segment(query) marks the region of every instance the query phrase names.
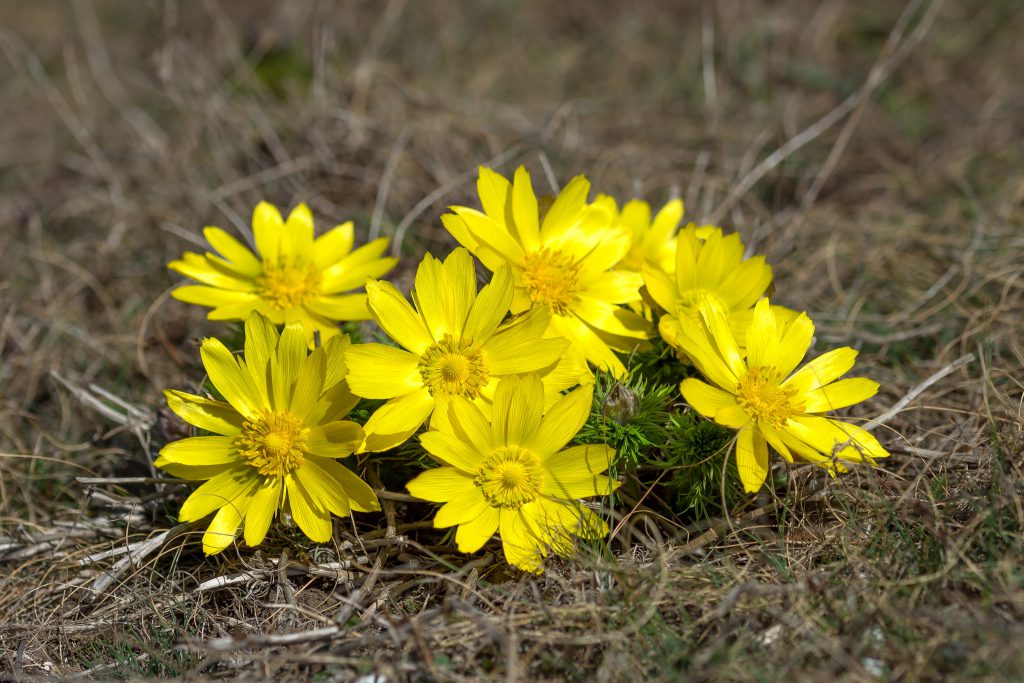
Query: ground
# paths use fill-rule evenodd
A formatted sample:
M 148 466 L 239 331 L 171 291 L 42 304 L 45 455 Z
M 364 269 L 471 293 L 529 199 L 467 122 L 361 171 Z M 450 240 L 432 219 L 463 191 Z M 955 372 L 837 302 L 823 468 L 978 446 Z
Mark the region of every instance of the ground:
M 0 0 L 0 673 L 4 677 L 273 677 L 279 680 L 469 680 L 1019 680 L 1024 677 L 1024 559 L 1020 408 L 1024 375 L 1024 172 L 1024 8 L 1012 0 L 928 2 L 585 2 L 128 2 L 23 3 Z M 818 325 L 815 352 L 849 344 L 861 350 L 858 372 L 881 381 L 881 392 L 852 415 L 886 420 L 875 431 L 893 455 L 878 468 L 831 479 L 819 469 L 777 466 L 775 488 L 708 519 L 667 517 L 651 504 L 623 507 L 612 543 L 534 577 L 507 569 L 496 544 L 467 559 L 429 527 L 429 509 L 393 495 L 382 514 L 338 525 L 336 545 L 322 549 L 279 527 L 259 552 L 242 547 L 204 559 L 195 526 L 176 526 L 173 516 L 188 487 L 150 481 L 154 453 L 184 428 L 161 406 L 164 387 L 195 388 L 202 374 L 195 340 L 224 330 L 167 294 L 178 279 L 164 268 L 211 224 L 244 230 L 254 202 L 309 203 L 321 228 L 352 218 L 362 235 L 390 235 L 403 259 L 394 279 L 406 285 L 419 254 L 452 247 L 437 218 L 449 204 L 470 204 L 479 163 L 510 170 L 520 163 L 560 184 L 580 172 L 618 199 L 683 197 L 689 218 L 738 231 L 775 266 L 775 301 L 809 312 Z M 140 483 L 98 483 L 98 479 L 141 477 Z

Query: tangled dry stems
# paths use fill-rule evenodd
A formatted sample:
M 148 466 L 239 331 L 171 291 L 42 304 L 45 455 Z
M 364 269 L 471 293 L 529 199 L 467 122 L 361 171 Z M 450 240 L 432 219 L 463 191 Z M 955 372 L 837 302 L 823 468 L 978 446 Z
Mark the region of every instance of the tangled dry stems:
M 349 680 L 371 669 L 392 680 L 671 679 L 684 668 L 695 680 L 1020 678 L 1021 674 L 1021 481 L 1022 305 L 1020 139 L 1018 8 L 1012 3 L 823 3 L 810 17 L 796 4 L 714 3 L 686 15 L 667 2 L 594 10 L 589 3 L 526 3 L 517 10 L 390 1 L 383 7 L 318 4 L 24 4 L 0 25 L 3 134 L 0 176 L 0 507 L 0 670 L 12 676 L 246 675 Z M 382 516 L 339 523 L 334 546 L 314 549 L 283 527 L 261 549 L 202 559 L 196 529 L 169 519 L 186 489 L 152 472 L 153 450 L 182 429 L 160 406 L 159 390 L 200 376 L 194 339 L 217 332 L 198 312 L 168 301 L 166 262 L 196 240 L 202 220 L 244 230 L 248 208 L 261 196 L 282 205 L 308 200 L 316 214 L 394 237 L 396 254 L 449 247 L 436 218 L 446 204 L 467 202 L 477 163 L 533 164 L 557 182 L 586 169 L 596 185 L 621 197 L 683 195 L 689 216 L 737 228 L 775 264 L 778 296 L 818 321 L 818 348 L 852 343 L 883 392 L 859 413 L 894 454 L 879 470 L 857 470 L 837 481 L 805 468 L 791 469 L 781 488 L 720 519 L 686 521 L 652 504 L 614 511 L 617 532 L 606 553 L 591 547 L 537 579 L 510 572 L 490 548 L 471 559 L 461 556 L 426 522 L 398 525 L 418 508 L 390 482 Z

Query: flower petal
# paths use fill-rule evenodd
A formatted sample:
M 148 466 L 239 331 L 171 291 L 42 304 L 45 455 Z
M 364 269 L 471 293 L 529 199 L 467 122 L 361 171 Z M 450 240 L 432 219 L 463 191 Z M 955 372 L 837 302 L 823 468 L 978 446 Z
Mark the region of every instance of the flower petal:
M 562 397 L 546 411 L 534 436 L 528 446 L 543 458 L 557 453 L 577 434 L 590 415 L 593 401 L 593 385 L 585 385 Z
M 615 450 L 605 445 L 583 445 L 569 448 L 545 459 L 543 464 L 546 471 L 540 493 L 566 499 L 573 499 L 601 495 L 608 495 L 618 487 L 619 483 L 602 474 L 614 463 L 616 456 Z
M 375 343 L 351 345 L 346 353 L 346 363 L 350 369 L 347 375 L 347 380 L 352 391 L 358 396 L 371 399 L 388 399 L 407 394 L 424 386 L 418 365 L 420 357 L 406 350 Z
M 488 505 L 475 517 L 460 524 L 456 532 L 456 545 L 460 552 L 469 553 L 476 552 L 492 537 L 498 528 L 500 516 L 499 509 Z
M 285 477 L 285 484 L 287 492 L 287 499 L 292 517 L 303 533 L 314 542 L 321 543 L 327 542 L 332 537 L 332 526 L 329 511 L 317 503 L 311 494 L 293 472 Z
M 258 480 L 253 469 L 245 464 L 219 474 L 203 484 L 190 495 L 183 504 L 179 512 L 178 518 L 180 522 L 191 522 L 201 519 L 214 511 L 232 503 L 236 499 L 255 486 Z
M 217 338 L 208 338 L 203 340 L 200 352 L 203 363 L 212 382 L 217 389 L 237 411 L 247 418 L 255 417 L 263 407 L 259 393 L 247 371 L 243 370 L 229 350 Z
M 473 476 L 459 470 L 454 467 L 444 466 L 424 471 L 405 485 L 407 490 L 414 496 L 423 500 L 439 503 L 447 502 L 465 494 L 471 489 L 476 489 Z
M 251 547 L 258 546 L 265 538 L 271 523 L 280 505 L 282 486 L 282 479 L 278 477 L 267 477 L 253 494 L 244 517 L 244 538 L 247 545 Z
M 746 492 L 753 493 L 761 489 L 766 479 L 769 468 L 767 445 L 764 438 L 754 426 L 747 426 L 739 431 L 736 444 L 736 462 L 741 481 Z
M 504 379 L 497 385 L 492 411 L 492 431 L 496 443 L 504 445 L 524 445 L 531 442 L 540 424 L 544 400 L 544 389 L 539 376 L 533 374 L 524 376 L 512 376 Z
M 475 474 L 482 464 L 483 454 L 474 449 L 472 445 L 458 438 L 452 432 L 435 430 L 426 432 L 420 435 L 420 441 L 426 451 L 437 459 L 462 471 L 471 475 Z
M 376 452 L 390 449 L 406 441 L 427 419 L 434 407 L 435 401 L 427 389 L 423 387 L 408 394 L 390 400 L 374 412 L 364 426 L 366 436 L 359 452 Z
M 223 435 L 234 436 L 240 433 L 243 417 L 237 410 L 227 403 L 175 390 L 166 390 L 164 394 L 170 409 L 188 423 L 204 430 Z
M 418 355 L 422 354 L 434 341 L 421 318 L 392 284 L 385 281 L 371 281 L 366 284 L 369 308 L 374 319 L 389 336 L 407 349 Z
M 804 410 L 808 413 L 821 413 L 859 403 L 875 395 L 879 388 L 879 383 L 866 378 L 849 378 L 836 381 L 818 388 L 804 395 Z

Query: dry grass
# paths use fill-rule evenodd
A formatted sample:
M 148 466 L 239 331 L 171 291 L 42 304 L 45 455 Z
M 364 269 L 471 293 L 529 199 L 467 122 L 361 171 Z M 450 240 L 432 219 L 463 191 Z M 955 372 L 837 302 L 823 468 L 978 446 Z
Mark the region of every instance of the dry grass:
M 211 677 L 348 680 L 376 670 L 384 680 L 678 680 L 940 680 L 1020 680 L 1024 675 L 1024 558 L 1021 450 L 1024 313 L 1022 87 L 1024 13 L 1016 2 L 911 2 L 906 12 L 888 2 L 556 3 L 353 2 L 225 3 L 131 2 L 19 3 L 3 0 L 0 24 L 0 640 L 0 676 Z M 449 246 L 437 219 L 446 204 L 470 201 L 477 163 L 550 167 L 560 181 L 580 171 L 618 198 L 684 196 L 689 216 L 737 228 L 776 265 L 778 301 L 810 311 L 819 325 L 818 349 L 851 343 L 883 389 L 858 415 L 879 416 L 928 377 L 969 353 L 975 358 L 929 385 L 877 432 L 894 454 L 878 471 L 858 471 L 837 481 L 803 468 L 791 470 L 777 496 L 764 495 L 728 518 L 683 528 L 645 509 L 621 510 L 623 525 L 609 547 L 533 579 L 509 571 L 490 548 L 467 561 L 421 523 L 388 528 L 389 520 L 425 519 L 428 509 L 393 496 L 384 515 L 339 524 L 333 548 L 314 548 L 279 528 L 262 549 L 203 559 L 194 527 L 175 527 L 172 515 L 186 488 L 163 482 L 87 484 L 77 477 L 153 477 L 153 452 L 181 428 L 161 409 L 160 389 L 189 386 L 201 378 L 195 339 L 222 331 L 196 310 L 166 298 L 174 279 L 163 267 L 209 223 L 243 229 L 254 201 L 309 202 L 323 225 L 352 217 L 365 230 L 393 235 L 404 256 Z

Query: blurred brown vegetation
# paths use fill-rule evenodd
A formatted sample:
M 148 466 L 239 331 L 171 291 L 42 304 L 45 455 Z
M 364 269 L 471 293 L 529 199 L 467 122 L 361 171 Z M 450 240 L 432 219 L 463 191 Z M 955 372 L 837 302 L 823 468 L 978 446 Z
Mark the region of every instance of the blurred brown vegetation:
M 1024 145 L 1024 7 L 1013 0 L 891 3 L 884 1 L 558 2 L 139 2 L 107 0 L 41 3 L 0 0 L 0 671 L 9 676 L 156 677 L 174 675 L 349 680 L 374 669 L 389 680 L 858 680 L 1021 679 L 1024 593 L 1020 451 L 1024 313 Z M 580 171 L 618 199 L 684 197 L 690 219 L 736 229 L 776 267 L 776 301 L 812 313 L 820 350 L 847 343 L 861 348 L 862 371 L 884 387 L 859 415 L 879 416 L 929 376 L 971 353 L 975 360 L 943 375 L 878 432 L 894 456 L 877 472 L 858 471 L 836 482 L 803 468 L 792 471 L 783 496 L 756 500 L 744 516 L 684 529 L 640 515 L 612 545 L 613 555 L 555 567 L 541 580 L 507 573 L 489 553 L 460 571 L 437 571 L 435 547 L 365 547 L 345 580 L 308 573 L 318 557 L 240 552 L 204 561 L 191 534 L 164 539 L 136 565 L 97 555 L 168 529 L 182 487 L 87 485 L 75 477 L 151 476 L 153 452 L 180 427 L 161 412 L 161 389 L 193 386 L 202 375 L 194 340 L 223 331 L 202 312 L 167 299 L 175 280 L 163 267 L 213 224 L 244 233 L 255 201 L 309 202 L 321 228 L 352 218 L 363 234 L 394 235 L 404 279 L 422 250 L 451 247 L 437 217 L 448 204 L 473 202 L 476 166 L 527 167 L 562 183 Z M 196 588 L 222 576 L 242 576 L 231 586 Z

